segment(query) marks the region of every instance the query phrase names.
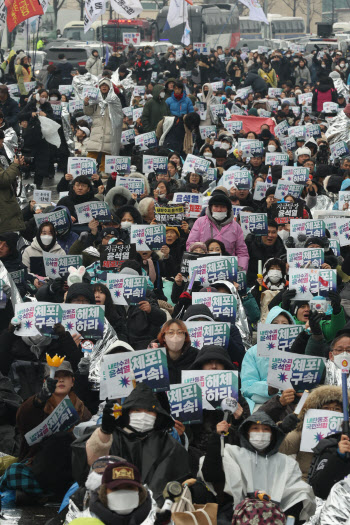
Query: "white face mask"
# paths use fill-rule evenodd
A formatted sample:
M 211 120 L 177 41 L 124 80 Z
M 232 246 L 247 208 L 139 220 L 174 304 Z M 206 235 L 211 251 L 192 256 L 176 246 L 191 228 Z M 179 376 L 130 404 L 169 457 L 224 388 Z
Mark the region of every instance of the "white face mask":
M 51 244 L 53 239 L 53 236 L 51 235 L 42 235 L 41 234 L 40 239 L 43 245 L 47 246 Z
M 121 229 L 130 229 L 132 225 L 132 223 L 128 221 L 122 221 L 120 227 L 121 225 Z
M 230 145 L 224 142 L 221 142 L 221 146 L 220 147 L 225 150 L 229 150 L 230 149 Z
M 159 193 L 158 198 L 163 200 L 166 199 L 166 194 L 160 194 Z
M 322 69 L 323 68 L 326 68 L 326 65 L 325 64 L 321 64 Z
M 270 270 L 267 275 L 272 284 L 279 282 L 282 278 L 282 272 L 279 270 Z
M 58 99 L 59 98 L 55 96 L 51 96 L 50 99 L 52 101 L 57 101 Z
M 206 152 L 202 155 L 206 158 L 212 158 L 213 154 L 210 152 Z
M 249 435 L 249 441 L 252 446 L 258 450 L 263 450 L 268 447 L 271 442 L 271 434 L 267 432 L 250 432 Z
M 341 68 L 345 68 L 345 64 L 343 63 L 341 64 L 340 65 Z
M 145 412 L 134 412 L 129 415 L 129 425 L 133 428 L 138 432 L 146 432 L 152 430 L 154 426 L 156 420 L 156 416 L 154 416 Z
M 44 104 L 47 100 L 46 98 L 42 97 L 40 97 L 39 102 L 40 100 L 40 104 Z
M 223 212 L 212 212 L 212 217 L 216 220 L 220 221 L 224 220 L 227 216 L 227 211 Z
M 181 350 L 184 344 L 185 340 L 185 336 L 176 336 L 170 337 L 169 335 L 165 335 L 165 341 L 167 346 L 169 350 L 173 351 L 177 351 Z
M 165 97 L 165 92 L 161 92 L 159 95 L 159 98 L 164 99 Z
M 129 514 L 138 507 L 139 503 L 139 492 L 131 490 L 118 490 L 107 494 L 107 504 L 108 508 L 118 514 L 125 515 Z
M 101 486 L 102 480 L 102 475 L 97 473 L 96 471 L 91 471 L 93 472 L 90 472 L 87 479 L 85 483 L 85 487 L 89 490 L 92 491 L 96 490 Z
M 280 238 L 281 238 L 283 242 L 287 240 L 287 239 L 290 235 L 288 231 L 286 230 L 280 230 L 282 231 L 278 231 L 278 234 Z
M 174 62 L 175 58 L 173 57 L 169 57 L 168 61 L 169 59 L 169 62 Z
M 276 150 L 276 146 L 274 145 L 269 145 L 267 146 L 268 152 L 275 152 Z

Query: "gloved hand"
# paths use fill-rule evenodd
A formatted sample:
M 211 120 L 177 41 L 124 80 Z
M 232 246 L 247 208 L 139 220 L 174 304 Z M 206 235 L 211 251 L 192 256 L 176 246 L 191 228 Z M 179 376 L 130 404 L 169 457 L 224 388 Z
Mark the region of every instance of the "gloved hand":
M 19 318 L 15 317 L 13 317 L 9 325 L 8 330 L 12 333 L 14 333 L 16 329 L 19 329 L 21 325 L 21 322 Z
M 333 314 L 336 315 L 340 313 L 341 311 L 341 298 L 338 292 L 334 291 L 329 291 L 328 295 L 330 300 L 331 300 L 331 305 L 333 309 Z
M 287 289 L 283 292 L 282 297 L 282 303 L 281 305 L 282 309 L 289 311 L 291 300 L 295 297 L 296 293 L 296 290 L 291 290 Z
M 300 421 L 297 415 L 293 413 L 291 413 L 286 416 L 280 424 L 279 426 L 282 431 L 286 434 L 293 431 L 296 427 L 299 421 Z
M 89 373 L 90 363 L 90 359 L 87 357 L 82 357 L 79 363 L 78 364 L 78 370 L 81 375 L 88 375 Z
M 310 312 L 308 320 L 309 320 L 309 323 L 310 329 L 313 335 L 322 335 L 322 330 L 320 324 L 320 322 L 323 318 L 323 314 L 313 311 L 315 312 Z
M 57 277 L 59 278 L 54 279 L 50 286 L 50 290 L 54 295 L 59 294 L 63 294 L 64 290 L 64 279 L 61 277 Z
M 65 330 L 64 326 L 60 323 L 56 323 L 53 328 L 54 332 L 59 338 L 64 336 L 65 334 Z
M 45 381 L 41 390 L 36 396 L 41 403 L 45 404 L 51 396 L 55 391 L 58 380 L 49 377 Z
M 113 414 L 113 408 L 114 402 L 111 401 L 106 398 L 106 402 L 105 406 L 103 410 L 101 427 L 101 431 L 106 434 L 112 434 L 114 430 L 116 421 Z

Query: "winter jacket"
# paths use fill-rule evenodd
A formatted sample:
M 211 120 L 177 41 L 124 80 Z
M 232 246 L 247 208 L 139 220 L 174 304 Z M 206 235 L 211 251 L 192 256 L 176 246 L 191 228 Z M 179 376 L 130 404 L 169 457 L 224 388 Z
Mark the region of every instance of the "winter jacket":
M 61 77 L 60 82 L 60 84 L 65 85 L 69 85 L 72 83 L 73 77 L 71 76 L 71 72 L 73 68 L 73 66 L 66 60 L 68 59 L 63 59 L 58 61 L 56 65 L 56 70 L 60 72 Z
M 39 275 L 44 276 L 45 272 L 43 258 L 43 249 L 39 244 L 37 238 L 34 238 L 30 246 L 25 249 L 22 256 L 22 260 L 23 264 L 27 267 L 29 272 Z M 51 249 L 49 253 L 54 255 L 61 256 L 67 255 L 66 253 L 60 246 L 57 242 Z
M 225 482 L 224 492 L 232 496 L 234 508 L 253 492 L 261 490 L 270 496 L 272 500 L 278 503 L 282 511 L 286 511 L 299 502 L 303 502 L 303 510 L 300 516 L 303 520 L 313 515 L 316 507 L 311 487 L 301 479 L 301 473 L 296 461 L 281 454 L 278 450 L 284 438 L 284 434 L 268 415 L 259 411 L 245 419 L 239 428 L 240 446 L 225 444 L 223 458 L 220 452 L 220 436 L 214 433 L 203 464 L 202 471 L 205 481 L 220 482 Z M 271 444 L 265 449 L 261 451 L 254 448 L 250 443 L 248 437 L 248 430 L 252 423 L 258 423 L 270 426 L 272 433 Z
M 45 113 L 48 118 L 52 118 L 53 116 L 53 112 L 52 105 L 48 102 L 43 103 L 45 104 L 41 104 L 33 97 L 30 102 L 27 103 L 20 113 L 19 118 L 19 119 L 23 118 L 24 119 L 30 120 L 32 117 L 32 113 L 35 112 L 41 111 Z
M 16 164 L 12 163 L 6 170 L 0 166 L 0 233 L 10 232 L 23 230 L 25 227 L 22 217 L 22 213 L 16 198 L 15 190 L 17 177 L 20 177 L 20 171 Z
M 92 201 L 98 201 L 94 196 L 93 190 L 91 188 L 85 195 L 77 195 L 74 191 L 73 186 L 69 190 L 69 194 L 58 201 L 57 206 L 62 206 L 67 207 L 69 211 L 71 216 L 75 217 L 77 219 L 75 208 L 76 205 Z
M 259 69 L 258 72 L 259 76 L 271 87 L 277 87 L 278 83 L 278 81 L 276 73 L 274 69 L 270 68 L 268 71 L 262 70 L 264 69 Z
M 247 271 L 249 258 L 248 250 L 245 242 L 242 230 L 238 223 L 233 220 L 232 210 L 230 210 L 230 214 L 228 218 L 220 224 L 213 219 L 209 206 L 206 209 L 206 215 L 197 219 L 194 224 L 189 235 L 186 245 L 187 252 L 189 251 L 191 244 L 195 242 L 204 242 L 209 239 L 214 238 L 224 243 L 227 252 L 231 255 L 237 256 L 238 260 L 238 266 L 242 267 L 242 268 Z
M 97 104 L 84 106 L 84 114 L 93 119 L 90 137 L 88 139 L 85 144 L 86 150 L 89 152 L 102 152 L 110 155 L 112 151 L 112 131 L 110 118 L 108 108 L 106 108 L 103 115 L 101 115 L 101 107 Z
M 345 315 L 343 307 L 341 307 L 341 311 L 337 314 L 331 314 L 330 319 L 325 319 L 320 322 L 320 326 L 322 330 L 322 333 L 326 341 L 330 343 L 335 337 L 337 332 L 345 327 L 346 321 Z M 304 325 L 305 323 L 298 320 L 295 315 L 295 324 Z
M 306 65 L 304 68 L 300 68 L 298 64 L 294 71 L 295 83 L 296 84 L 300 85 L 302 81 L 303 81 L 308 84 L 312 83 L 311 82 L 311 76 L 309 68 Z
M 337 102 L 337 94 L 336 90 L 328 83 L 321 84 L 315 88 L 312 101 L 312 112 L 323 112 L 323 104 L 326 102 Z
M 255 403 L 263 403 L 269 399 L 267 379 L 269 361 L 269 357 L 261 357 L 257 355 L 257 345 L 253 345 L 246 353 L 242 363 L 241 374 L 241 382 L 242 386 L 241 391 L 244 397 L 251 399 Z M 265 324 L 271 324 L 276 317 L 282 313 L 286 314 L 290 320 L 290 324 L 296 324 L 291 314 L 287 311 L 277 306 L 268 313 Z
M 300 446 L 302 433 L 302 429 L 306 412 L 310 409 L 321 409 L 327 402 L 336 401 L 342 406 L 342 391 L 341 387 L 327 385 L 323 385 L 311 391 L 298 417 L 300 420 L 295 430 L 286 435 L 285 439 L 279 449 L 281 453 L 288 455 L 296 454 L 296 460 L 299 464 L 303 479 L 307 482 L 310 467 L 313 456 L 313 452 L 304 452 L 300 451 Z
M 133 391 L 125 400 L 122 406 L 122 415 L 118 418 L 115 429 L 108 442 L 104 444 L 99 437 L 99 429 L 95 430 L 91 437 L 85 435 L 83 438 L 76 440 L 72 447 L 73 451 L 73 466 L 75 465 L 76 479 L 82 480 L 87 469 L 87 465 L 103 455 L 119 455 L 138 468 L 142 476 L 142 481 L 153 493 L 153 497 L 159 502 L 165 485 L 168 481 L 177 480 L 184 481 L 190 472 L 188 457 L 188 453 L 182 445 L 169 435 L 168 430 L 173 427 L 174 421 L 170 414 L 164 410 L 150 388 L 142 383 L 138 383 Z M 142 433 L 137 432 L 129 426 L 129 411 L 134 408 L 143 408 L 157 413 L 155 425 L 153 430 Z
M 89 57 L 86 63 L 86 69 L 93 75 L 97 77 L 102 74 L 104 68 L 101 60 L 100 57 L 94 58 L 96 57 L 93 56 Z
M 17 457 L 18 455 L 20 443 L 20 438 L 16 429 L 15 430 L 16 420 L 16 413 L 22 403 L 22 399 L 15 391 L 13 385 L 9 379 L 0 373 L 0 409 L 1 419 L 0 428 L 1 450 L 2 453 L 11 455 Z
M 31 67 L 29 65 L 28 69 L 23 66 L 19 64 L 20 65 L 16 65 L 15 70 L 17 82 L 19 89 L 21 95 L 26 95 L 28 94 L 24 84 L 26 82 L 30 82 L 32 77 L 31 71 Z
M 170 111 L 168 106 L 164 99 L 159 98 L 160 93 L 164 90 L 164 86 L 160 85 L 156 85 L 153 89 L 152 94 L 152 98 L 145 103 L 143 110 L 141 120 L 142 122 L 143 132 L 148 132 L 155 131 L 160 120 L 164 117 L 170 115 Z
M 253 91 L 255 92 L 259 92 L 264 95 L 265 94 L 267 94 L 268 89 L 268 85 L 263 78 L 259 75 L 257 71 L 249 71 L 244 82 L 244 87 L 252 87 Z
M 190 345 L 190 343 L 186 343 L 183 347 L 181 355 L 176 361 L 172 360 L 167 353 L 167 358 L 169 374 L 169 380 L 170 384 L 176 384 L 181 383 L 181 371 L 190 369 L 190 367 L 196 359 L 198 354 L 198 350 Z
M 134 72 L 138 85 L 147 85 L 150 81 L 152 73 L 152 66 L 148 60 L 137 62 L 134 65 Z
M 256 236 L 253 234 L 248 234 L 245 241 L 249 254 L 249 263 L 247 273 L 247 283 L 248 287 L 254 286 L 258 273 L 258 261 L 262 260 L 263 265 L 270 258 L 274 257 L 279 258 L 287 252 L 283 242 L 279 236 L 277 236 L 276 242 L 270 246 L 265 245 L 260 237 Z
M 116 207 L 113 203 L 114 198 L 118 195 L 124 197 L 125 201 L 123 205 L 129 204 L 130 202 L 134 203 L 131 192 L 128 189 L 121 186 L 115 186 L 115 180 L 113 185 L 111 177 L 107 180 L 107 185 L 106 189 L 107 193 L 104 199 L 108 206 L 112 214 L 115 214 L 120 205 Z M 138 205 L 139 204 L 135 203 L 135 208 L 138 209 Z M 111 183 L 109 183 L 111 179 Z
M 6 100 L 4 102 L 0 102 L 0 109 L 3 113 L 6 121 L 9 125 L 9 126 L 14 127 L 18 125 L 18 115 L 20 111 L 19 104 L 18 106 L 17 102 L 8 95 Z
M 194 108 L 192 103 L 190 99 L 187 95 L 185 90 L 181 99 L 179 100 L 176 99 L 174 93 L 165 101 L 168 106 L 170 111 L 170 114 L 179 117 L 185 115 L 189 113 L 194 112 Z
M 57 235 L 57 242 L 65 252 L 67 254 L 68 254 L 71 247 L 75 241 L 79 238 L 78 234 L 72 231 L 73 222 L 72 222 L 70 213 L 69 212 L 68 208 L 67 208 L 63 206 L 57 206 L 54 211 L 59 211 L 60 209 L 64 209 L 66 210 L 69 221 L 69 229 L 66 231 Z

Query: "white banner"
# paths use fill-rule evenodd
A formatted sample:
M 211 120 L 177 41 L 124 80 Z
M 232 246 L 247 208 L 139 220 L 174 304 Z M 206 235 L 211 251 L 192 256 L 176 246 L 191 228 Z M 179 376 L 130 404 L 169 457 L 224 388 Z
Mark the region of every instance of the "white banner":
M 86 33 L 90 28 L 93 22 L 97 20 L 97 18 L 105 13 L 106 7 L 106 0 L 85 0 L 84 13 L 84 33 Z
M 124 0 L 111 0 L 111 5 L 113 10 L 114 10 L 119 14 L 123 15 L 126 19 L 131 19 L 135 18 L 139 16 L 143 9 L 141 4 L 139 0 L 128 0 L 127 2 Z

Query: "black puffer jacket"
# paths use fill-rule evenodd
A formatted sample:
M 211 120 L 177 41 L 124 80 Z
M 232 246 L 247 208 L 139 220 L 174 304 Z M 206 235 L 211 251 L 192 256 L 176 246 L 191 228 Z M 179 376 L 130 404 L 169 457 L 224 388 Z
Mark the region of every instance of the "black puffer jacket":
M 95 198 L 92 188 L 84 195 L 77 195 L 74 191 L 72 186 L 69 191 L 69 195 L 59 200 L 56 206 L 66 206 L 69 210 L 70 214 L 77 219 L 75 208 L 76 205 L 91 201 L 95 201 L 99 200 Z
M 249 255 L 249 261 L 247 273 L 247 286 L 254 286 L 257 277 L 258 271 L 258 261 L 261 260 L 263 265 L 270 258 L 275 257 L 280 258 L 281 256 L 286 254 L 286 249 L 282 240 L 278 235 L 276 242 L 272 246 L 268 246 L 263 243 L 260 236 L 258 237 L 250 233 L 245 240 L 248 249 Z

